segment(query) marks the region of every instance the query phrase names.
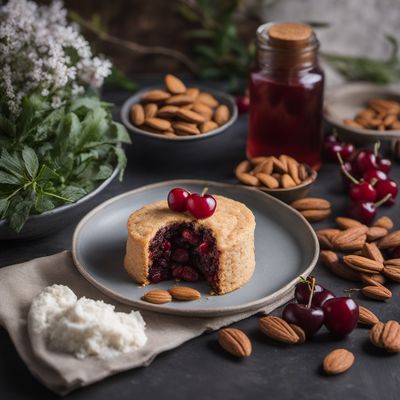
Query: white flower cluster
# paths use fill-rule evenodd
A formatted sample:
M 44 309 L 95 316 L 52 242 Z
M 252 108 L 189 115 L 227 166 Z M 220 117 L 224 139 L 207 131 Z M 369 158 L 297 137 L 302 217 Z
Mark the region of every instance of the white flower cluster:
M 67 22 L 67 12 L 63 5 L 62 1 L 53 1 L 50 6 L 40 6 L 29 0 L 10 0 L 7 4 L 0 8 L 0 96 L 5 97 L 11 113 L 18 114 L 23 97 L 36 90 L 42 95 L 49 98 L 54 108 L 58 107 L 69 97 L 83 92 L 85 86 L 99 87 L 103 84 L 104 78 L 111 73 L 111 61 L 98 57 L 93 57 L 89 44 L 80 33 L 77 26 Z

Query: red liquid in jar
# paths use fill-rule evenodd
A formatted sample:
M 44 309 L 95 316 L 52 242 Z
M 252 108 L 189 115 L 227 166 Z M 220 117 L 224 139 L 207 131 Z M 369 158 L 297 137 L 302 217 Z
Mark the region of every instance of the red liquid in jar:
M 317 169 L 321 166 L 322 123 L 323 73 L 317 66 L 310 69 L 297 72 L 295 77 L 289 78 L 286 74 L 282 77 L 276 76 L 268 76 L 261 71 L 253 71 L 250 75 L 250 104 L 249 127 L 247 146 L 247 154 L 249 158 L 258 156 L 287 154 Z

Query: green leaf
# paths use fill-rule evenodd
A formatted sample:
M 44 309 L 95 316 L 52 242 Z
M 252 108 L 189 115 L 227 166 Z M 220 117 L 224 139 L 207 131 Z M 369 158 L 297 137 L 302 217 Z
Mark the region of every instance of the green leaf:
M 0 184 L 1 184 L 20 185 L 21 183 L 20 179 L 14 175 L 11 174 L 7 172 L 3 171 L 0 170 Z
M 4 116 L 5 115 L 0 114 L 0 136 L 3 135 L 11 137 L 15 137 L 16 132 L 16 128 L 14 124 Z
M 42 213 L 46 211 L 48 211 L 56 207 L 54 203 L 50 198 L 45 195 L 41 193 L 37 196 L 36 204 L 35 205 L 35 209 L 38 213 Z
M 5 216 L 6 214 L 10 203 L 8 199 L 0 199 L 0 218 L 5 218 Z
M 32 179 L 35 178 L 38 171 L 39 166 L 39 162 L 37 157 L 33 149 L 29 147 L 26 146 L 22 151 L 22 157 L 23 159 L 25 164 L 25 168 L 29 175 Z
M 16 204 L 13 212 L 10 217 L 10 227 L 17 232 L 20 232 L 29 216 L 31 209 L 34 204 L 34 200 L 31 198 L 20 201 L 17 199 L 15 200 Z
M 83 188 L 71 185 L 70 185 L 61 190 L 61 196 L 66 198 L 70 200 L 68 201 L 74 202 L 76 201 L 87 194 L 87 193 Z
M 94 178 L 96 180 L 104 180 L 110 177 L 113 171 L 113 169 L 108 165 L 101 165 L 98 172 L 97 173 Z
M 131 139 L 125 127 L 120 123 L 116 122 L 112 122 L 111 125 L 111 132 L 114 138 L 119 142 L 130 144 L 131 142 L 132 144 Z
M 0 157 L 0 168 L 1 168 L 16 176 L 23 179 L 25 170 L 23 165 L 20 159 L 16 154 L 12 155 L 5 149 L 3 149 L 3 150 Z
M 124 150 L 120 147 L 115 147 L 114 150 L 117 157 L 118 166 L 119 170 L 119 180 L 122 181 L 125 169 L 127 164 L 127 159 Z

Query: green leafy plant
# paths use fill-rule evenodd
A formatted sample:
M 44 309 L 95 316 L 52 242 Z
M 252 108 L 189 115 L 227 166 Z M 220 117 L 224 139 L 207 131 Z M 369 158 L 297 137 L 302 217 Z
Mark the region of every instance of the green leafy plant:
M 36 94 L 32 94 L 23 98 L 21 112 L 16 116 L 8 112 L 7 105 L 0 101 L 0 218 L 8 220 L 11 227 L 17 232 L 21 230 L 29 215 L 42 213 L 63 204 L 76 201 L 94 189 L 98 183 L 111 175 L 115 167 L 119 168 L 121 179 L 126 165 L 126 157 L 120 143 L 130 143 L 129 135 L 121 124 L 112 121 L 108 103 L 102 102 L 98 97 L 87 95 L 73 98 L 61 107 L 54 109 L 46 98 Z

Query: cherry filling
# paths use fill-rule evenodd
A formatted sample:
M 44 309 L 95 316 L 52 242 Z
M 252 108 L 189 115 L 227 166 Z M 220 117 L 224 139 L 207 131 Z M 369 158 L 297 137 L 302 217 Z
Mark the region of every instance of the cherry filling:
M 214 290 L 218 291 L 218 283 L 217 273 L 219 266 L 219 252 L 217 248 L 215 239 L 210 231 L 204 228 L 196 229 L 192 223 L 185 223 L 181 224 L 173 224 L 163 228 L 158 231 L 150 244 L 150 261 L 149 278 L 152 283 L 155 283 L 173 278 L 193 282 L 203 278 L 207 280 L 210 285 Z

